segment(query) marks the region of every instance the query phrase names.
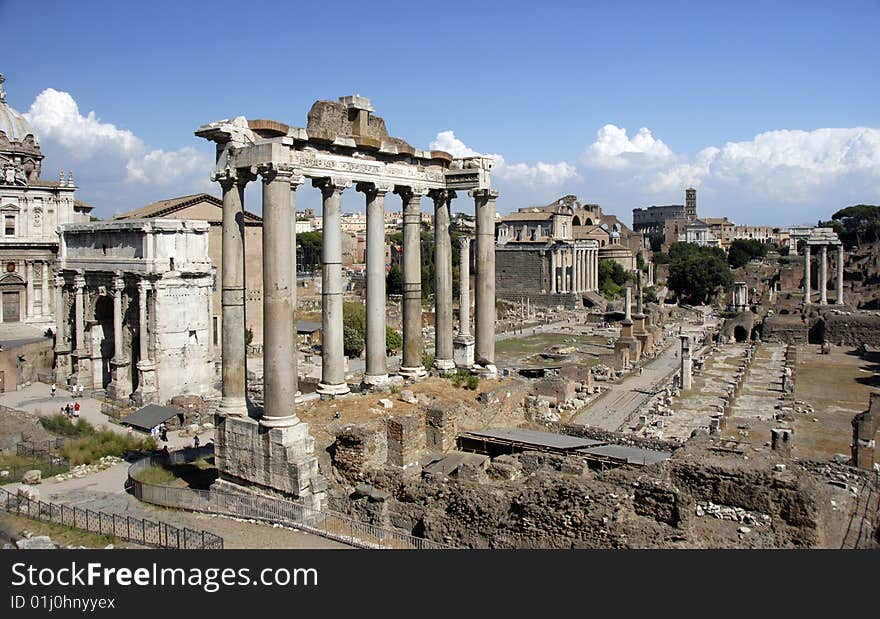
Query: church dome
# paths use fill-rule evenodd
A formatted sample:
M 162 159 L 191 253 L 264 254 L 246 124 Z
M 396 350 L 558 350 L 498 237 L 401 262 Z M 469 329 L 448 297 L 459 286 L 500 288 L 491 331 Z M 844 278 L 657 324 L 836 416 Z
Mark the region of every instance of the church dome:
M 33 136 L 34 141 L 36 142 L 36 136 L 33 129 L 22 114 L 7 104 L 5 91 L 3 88 L 4 77 L 0 73 L 0 130 L 6 134 L 7 139 L 11 142 L 22 142 L 29 135 Z

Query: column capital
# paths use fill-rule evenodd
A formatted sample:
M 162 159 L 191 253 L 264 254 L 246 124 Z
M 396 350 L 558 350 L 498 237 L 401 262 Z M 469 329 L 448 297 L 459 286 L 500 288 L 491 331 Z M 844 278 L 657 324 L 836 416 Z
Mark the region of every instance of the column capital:
M 497 199 L 499 195 L 499 191 L 494 189 L 474 189 L 469 191 L 469 196 L 476 199 L 481 199 L 492 200 Z
M 399 195 L 404 200 L 420 200 L 421 197 L 428 194 L 428 189 L 423 186 L 408 186 L 396 185 L 395 188 L 394 193 Z
M 142 279 L 138 281 L 138 290 L 143 293 L 148 292 L 152 288 L 152 284 L 148 280 Z
M 249 168 L 230 168 L 228 167 L 222 170 L 216 170 L 211 173 L 210 177 L 212 182 L 218 182 L 225 189 L 230 189 L 235 183 L 243 187 L 249 182 L 255 180 L 256 176 Z
M 369 199 L 380 195 L 384 197 L 388 193 L 394 191 L 394 185 L 390 183 L 358 182 L 355 186 L 356 191 L 366 194 Z
M 86 283 L 85 275 L 79 271 L 74 277 L 74 285 L 77 290 L 78 291 L 85 287 Z
M 332 195 L 337 194 L 341 195 L 343 191 L 352 186 L 352 180 L 344 177 L 326 177 L 322 178 L 312 178 L 312 186 L 320 190 L 325 198 L 331 197 Z
M 442 189 L 433 189 L 428 191 L 428 194 L 435 204 L 435 208 L 439 208 L 440 206 L 447 205 L 458 196 L 454 190 Z
M 116 271 L 114 275 L 113 282 L 113 290 L 118 293 L 120 293 L 124 290 L 125 286 L 125 282 L 123 278 L 123 273 L 120 271 Z
M 465 236 L 458 236 L 458 241 L 460 249 L 464 250 L 465 249 L 469 249 L 471 240 L 471 237 Z
M 304 178 L 294 166 L 288 163 L 278 162 L 267 162 L 256 167 L 256 171 L 262 178 L 263 183 L 269 183 L 279 179 L 284 180 L 288 178 L 292 186 L 302 184 Z

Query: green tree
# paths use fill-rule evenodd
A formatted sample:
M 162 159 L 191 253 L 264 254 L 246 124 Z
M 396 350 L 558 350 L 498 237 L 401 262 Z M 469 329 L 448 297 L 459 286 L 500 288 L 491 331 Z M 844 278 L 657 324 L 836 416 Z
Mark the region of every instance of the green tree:
M 391 295 L 403 295 L 403 274 L 401 266 L 393 263 L 386 277 L 386 294 Z
M 297 262 L 298 268 L 307 271 L 316 270 L 320 268 L 321 264 L 321 255 L 323 234 L 319 231 L 313 232 L 305 232 L 297 234 L 296 242 L 297 246 Z
M 365 309 L 363 303 L 351 301 L 343 303 L 343 334 L 344 354 L 349 357 L 358 357 L 364 349 L 365 345 L 366 322 Z
M 864 243 L 880 241 L 880 206 L 861 204 L 841 209 L 833 214 L 831 221 L 819 222 L 820 226 L 833 228 L 847 248 L 857 247 Z
M 396 351 L 401 350 L 403 341 L 401 334 L 390 327 L 386 326 L 386 350 Z
M 608 299 L 620 296 L 623 292 L 623 286 L 629 281 L 634 281 L 634 275 L 627 272 L 620 264 L 613 260 L 599 260 L 598 269 L 599 290 Z
M 728 252 L 728 263 L 731 268 L 736 269 L 744 266 L 752 259 L 766 257 L 768 249 L 766 245 L 757 240 L 751 239 L 737 239 L 732 242 Z
M 702 247 L 687 243 L 674 243 L 669 251 L 670 261 L 668 286 L 677 295 L 678 299 L 697 304 L 705 303 L 719 288 L 733 284 L 733 277 L 722 249 L 715 247 Z

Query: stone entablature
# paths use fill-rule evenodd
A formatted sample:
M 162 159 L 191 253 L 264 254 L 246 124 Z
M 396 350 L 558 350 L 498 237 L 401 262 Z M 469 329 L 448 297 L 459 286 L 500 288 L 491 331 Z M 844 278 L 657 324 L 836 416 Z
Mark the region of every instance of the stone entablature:
M 69 224 L 61 227 L 62 237 L 62 248 L 61 255 L 63 268 L 76 270 L 100 267 L 105 271 L 121 270 L 142 275 L 160 275 L 167 272 L 180 271 L 191 273 L 211 274 L 213 267 L 208 254 L 208 236 L 210 225 L 205 221 L 162 219 L 146 219 L 142 220 L 125 220 L 79 224 Z

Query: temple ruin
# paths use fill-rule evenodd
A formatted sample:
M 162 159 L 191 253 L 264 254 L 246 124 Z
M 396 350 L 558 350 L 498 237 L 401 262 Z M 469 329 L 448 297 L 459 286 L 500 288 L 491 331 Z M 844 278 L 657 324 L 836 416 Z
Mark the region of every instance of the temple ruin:
M 320 506 L 323 487 L 313 454 L 314 442 L 296 414 L 297 372 L 295 317 L 295 194 L 308 179 L 323 197 L 322 298 L 322 376 L 317 392 L 324 397 L 343 396 L 350 391 L 344 375 L 341 256 L 341 195 L 350 188 L 365 194 L 367 221 L 366 365 L 364 384 L 379 387 L 388 381 L 385 352 L 384 210 L 387 193 L 399 194 L 403 207 L 403 353 L 400 375 L 413 380 L 424 375 L 421 318 L 420 199 L 430 196 L 435 208 L 436 320 L 435 368 L 443 374 L 454 369 L 451 243 L 449 234 L 450 206 L 458 191 L 467 191 L 474 200 L 476 217 L 474 371 L 490 377 L 495 375 L 495 204 L 498 193 L 490 187 L 491 159 L 478 156 L 458 159 L 443 151 L 424 151 L 390 135 L 368 99 L 355 95 L 332 101 L 318 101 L 311 107 L 305 129 L 272 120 L 247 120 L 242 116 L 200 126 L 195 134 L 216 143 L 216 166 L 211 179 L 221 184 L 223 197 L 222 306 L 222 392 L 216 442 L 221 481 L 284 492 Z M 246 398 L 244 247 L 242 228 L 245 186 L 259 177 L 262 181 L 263 251 L 264 407 L 249 413 Z

